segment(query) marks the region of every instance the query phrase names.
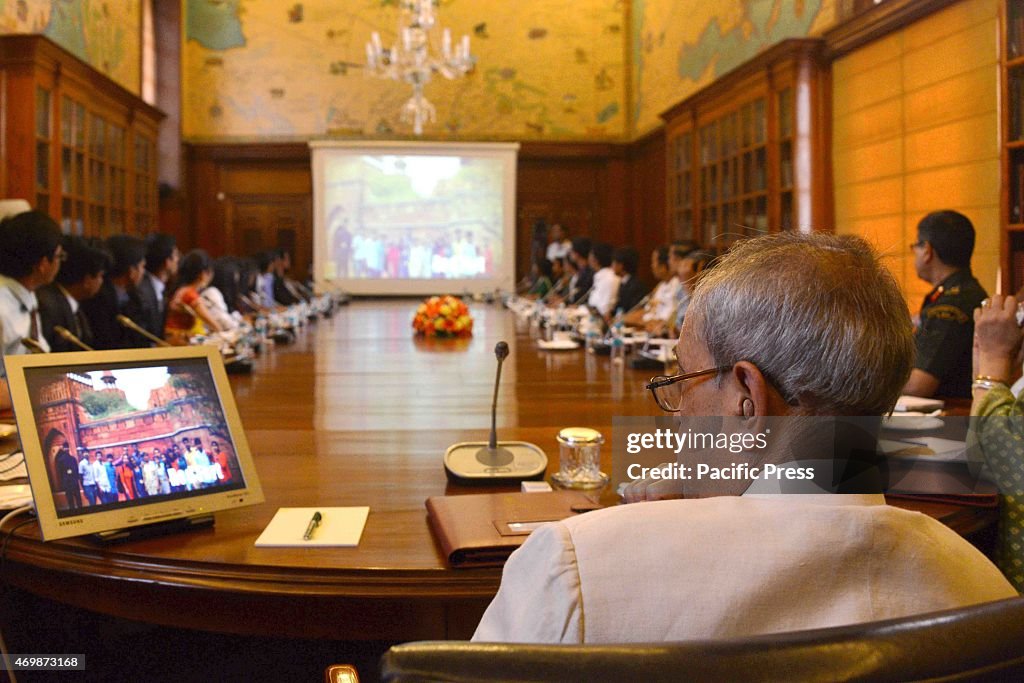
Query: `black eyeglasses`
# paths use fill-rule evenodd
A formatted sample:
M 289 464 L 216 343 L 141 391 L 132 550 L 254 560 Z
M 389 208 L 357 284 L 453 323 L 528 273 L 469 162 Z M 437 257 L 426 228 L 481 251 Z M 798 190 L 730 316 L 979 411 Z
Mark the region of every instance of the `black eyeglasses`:
M 681 382 L 703 376 L 721 373 L 730 370 L 732 366 L 721 366 L 700 371 L 669 376 L 662 375 L 653 377 L 645 387 L 651 392 L 656 402 L 661 409 L 667 412 L 675 412 L 679 410 L 682 394 L 682 387 Z

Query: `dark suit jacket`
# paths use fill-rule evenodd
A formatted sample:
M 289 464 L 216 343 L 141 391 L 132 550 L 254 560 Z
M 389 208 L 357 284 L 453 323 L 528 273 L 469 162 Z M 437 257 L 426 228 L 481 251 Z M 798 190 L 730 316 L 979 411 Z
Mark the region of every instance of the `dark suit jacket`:
M 122 326 L 116 319 L 117 314 L 123 314 L 141 325 L 141 320 L 145 315 L 136 289 L 129 290 L 127 302 L 119 306 L 115 287 L 109 280 L 105 280 L 98 294 L 91 299 L 84 301 L 81 305 L 92 329 L 96 349 L 140 348 L 152 346 L 151 342 L 140 335 Z
M 158 299 L 148 273 L 142 277 L 137 289 L 141 310 L 140 317 L 135 321 L 151 333 L 162 338 L 164 333 L 165 313 L 165 308 Z
M 635 275 L 631 275 L 626 281 L 621 283 L 619 287 L 616 309 L 620 309 L 625 313 L 629 311 L 641 301 L 646 293 L 646 289 L 644 285 Z
M 88 323 L 84 324 L 73 314 L 70 303 L 65 295 L 55 283 L 38 289 L 36 292 L 39 308 L 41 331 L 53 352 L 60 352 L 81 351 L 79 347 L 66 340 L 54 331 L 54 327 L 59 325 L 67 329 L 77 336 L 86 344 L 91 346 L 93 341 L 90 327 Z
M 576 286 L 571 295 L 569 304 L 578 304 L 583 303 L 593 285 L 594 271 L 588 266 L 578 272 Z
M 289 306 L 300 301 L 287 286 L 283 278 L 274 274 L 273 283 L 273 292 L 274 300 L 278 303 L 285 306 Z

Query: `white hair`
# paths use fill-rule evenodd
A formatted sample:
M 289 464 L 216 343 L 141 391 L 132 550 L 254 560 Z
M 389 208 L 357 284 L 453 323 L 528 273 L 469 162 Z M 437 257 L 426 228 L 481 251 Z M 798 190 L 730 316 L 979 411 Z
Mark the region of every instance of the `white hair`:
M 895 280 L 867 242 L 857 237 L 815 233 L 778 233 L 739 242 L 703 275 L 696 287 L 687 314 L 696 315 L 704 340 L 717 366 L 730 366 L 742 360 L 753 362 L 787 401 L 812 414 L 857 415 L 881 415 L 891 411 L 910 373 L 915 353 L 909 312 Z

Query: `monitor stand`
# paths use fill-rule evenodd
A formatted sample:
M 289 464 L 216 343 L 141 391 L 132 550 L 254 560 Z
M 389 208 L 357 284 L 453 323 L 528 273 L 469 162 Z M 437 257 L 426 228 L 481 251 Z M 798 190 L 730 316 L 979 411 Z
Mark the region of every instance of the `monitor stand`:
M 102 544 L 114 544 L 211 527 L 214 523 L 214 514 L 204 514 L 157 522 L 138 526 L 112 530 L 93 534 L 92 539 Z

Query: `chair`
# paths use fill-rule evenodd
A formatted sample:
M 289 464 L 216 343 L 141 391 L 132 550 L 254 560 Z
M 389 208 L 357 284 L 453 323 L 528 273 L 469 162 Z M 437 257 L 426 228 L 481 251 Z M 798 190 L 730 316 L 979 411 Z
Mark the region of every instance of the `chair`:
M 491 681 L 671 681 L 688 680 L 817 681 L 1024 680 L 1024 597 L 974 606 L 864 624 L 750 637 L 666 643 L 611 645 L 538 645 L 455 642 L 416 642 L 393 647 L 382 657 L 382 680 L 391 683 Z

